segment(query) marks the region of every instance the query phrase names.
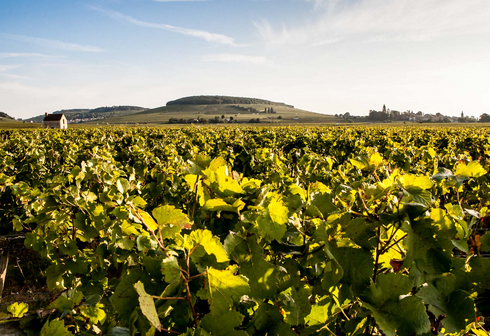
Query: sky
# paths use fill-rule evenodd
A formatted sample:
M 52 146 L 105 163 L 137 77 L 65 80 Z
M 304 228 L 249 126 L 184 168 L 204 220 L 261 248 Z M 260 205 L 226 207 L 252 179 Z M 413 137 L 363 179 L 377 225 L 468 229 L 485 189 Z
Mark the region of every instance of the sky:
M 412 110 L 456 116 L 461 114 L 477 116 L 490 112 L 490 0 L 115 0 L 0 0 L 0 110 L 16 118 L 26 118 L 63 109 L 121 105 L 132 105 L 152 108 L 165 105 L 167 101 L 194 95 L 223 95 L 261 98 L 286 103 L 305 110 L 329 114 L 350 113 L 354 115 L 367 115 L 371 109 L 381 110 L 382 106 L 401 111 Z

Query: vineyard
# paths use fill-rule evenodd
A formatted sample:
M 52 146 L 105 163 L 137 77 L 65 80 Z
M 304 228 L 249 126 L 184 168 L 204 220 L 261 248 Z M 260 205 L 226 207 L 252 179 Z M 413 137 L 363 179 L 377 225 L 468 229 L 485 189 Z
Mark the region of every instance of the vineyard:
M 185 335 L 190 336 L 305 335 L 489 335 L 490 315 L 490 131 L 485 128 L 362 127 L 188 128 L 137 128 L 0 131 L 0 233 L 4 238 L 3 254 L 19 255 L 17 268 L 10 262 L 0 312 L 0 322 L 17 320 L 28 335 Z M 9 300 L 9 273 L 24 272 L 31 296 Z

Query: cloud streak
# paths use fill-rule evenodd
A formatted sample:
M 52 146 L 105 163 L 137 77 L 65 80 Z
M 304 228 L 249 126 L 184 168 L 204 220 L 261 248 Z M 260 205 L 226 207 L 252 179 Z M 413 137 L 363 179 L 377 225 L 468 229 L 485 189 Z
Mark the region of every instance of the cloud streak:
M 4 65 L 0 64 L 0 72 L 4 72 L 15 69 L 20 67 L 22 66 L 18 64 L 14 65 Z
M 316 18 L 301 25 L 285 25 L 281 28 L 274 27 L 266 20 L 259 21 L 254 23 L 261 38 L 272 45 L 321 45 L 323 41 L 351 40 L 355 39 L 367 42 L 382 41 L 427 41 L 449 36 L 463 36 L 490 32 L 490 8 L 488 0 L 474 0 L 470 1 L 452 0 L 359 0 L 348 5 L 337 0 L 302 0 L 313 4 Z
M 2 52 L 1 54 L 0 52 L 0 59 L 13 58 L 52 58 L 56 56 L 47 55 L 45 54 L 35 53 L 6 53 Z
M 13 34 L 1 33 L 0 36 L 13 40 L 39 45 L 45 47 L 53 48 L 58 49 L 69 51 L 86 52 L 102 52 L 106 50 L 95 46 L 83 45 L 65 42 L 57 40 L 35 37 Z
M 166 24 L 158 23 L 145 22 L 119 12 L 105 9 L 99 7 L 93 6 L 89 6 L 89 8 L 105 14 L 115 19 L 137 26 L 148 28 L 160 29 L 173 32 L 198 38 L 205 40 L 211 43 L 215 43 L 233 46 L 240 46 L 235 43 L 235 39 L 226 35 L 222 34 L 213 33 L 206 31 L 179 27 Z
M 261 64 L 268 63 L 267 57 L 261 56 L 253 56 L 238 54 L 212 54 L 206 55 L 201 57 L 201 60 L 209 62 L 216 62 L 237 63 Z

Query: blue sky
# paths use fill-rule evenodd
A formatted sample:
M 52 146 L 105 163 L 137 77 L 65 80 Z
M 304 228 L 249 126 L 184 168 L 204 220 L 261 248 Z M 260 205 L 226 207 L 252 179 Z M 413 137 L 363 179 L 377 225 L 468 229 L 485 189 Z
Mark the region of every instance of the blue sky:
M 409 110 L 452 115 L 479 115 L 490 111 L 490 2 L 486 0 L 221 0 L 195 1 L 117 0 L 0 0 L 0 110 L 18 118 L 23 118 L 63 109 L 119 105 L 162 106 L 168 101 L 185 96 L 210 94 L 255 97 L 285 102 L 307 110 L 330 114 L 349 112 L 358 115 L 367 114 L 370 109 L 381 109 L 382 105 L 402 111 Z

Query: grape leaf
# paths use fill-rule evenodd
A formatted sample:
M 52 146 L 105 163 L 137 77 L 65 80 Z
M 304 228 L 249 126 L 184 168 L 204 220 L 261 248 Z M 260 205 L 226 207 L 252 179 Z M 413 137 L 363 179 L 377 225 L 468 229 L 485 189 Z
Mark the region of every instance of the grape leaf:
M 393 336 L 398 335 L 402 336 L 419 335 L 429 332 L 431 325 L 423 303 L 421 299 L 417 297 L 408 295 L 413 286 L 413 280 L 403 275 L 391 273 L 392 274 L 380 274 L 377 278 L 376 284 L 372 283 L 366 294 L 361 297 L 363 304 L 372 314 L 383 333 L 389 336 Z
M 215 255 L 217 262 L 225 262 L 229 260 L 224 248 L 218 237 L 213 236 L 212 231 L 199 229 L 198 230 L 192 231 L 190 235 L 186 235 L 184 239 L 184 247 L 190 251 L 193 250 L 192 256 L 202 257 L 206 253 L 210 255 Z
M 155 307 L 154 300 L 151 296 L 147 294 L 144 288 L 144 284 L 140 281 L 133 285 L 139 295 L 138 299 L 140 308 L 142 312 L 145 316 L 150 322 L 157 330 L 161 331 L 162 326 L 157 312 Z
M 242 296 L 250 293 L 250 288 L 246 277 L 239 275 L 234 275 L 237 270 L 237 266 L 230 266 L 225 270 L 218 270 L 211 268 L 208 269 L 206 287 L 198 292 L 198 296 L 208 300 L 212 314 L 216 316 L 227 313 L 232 307 L 234 302 L 238 302 Z
M 17 318 L 23 317 L 24 314 L 28 312 L 29 306 L 27 303 L 21 303 L 15 302 L 7 307 L 7 311 L 11 313 L 12 315 L 12 317 Z
M 255 236 L 248 237 L 243 237 L 238 235 L 229 235 L 225 241 L 225 249 L 233 260 L 237 262 L 240 266 L 239 272 L 248 278 L 251 291 L 250 296 L 257 299 L 272 299 L 276 293 L 277 285 L 277 271 L 276 267 L 268 262 L 264 258 L 264 251 L 258 244 Z
M 429 304 L 428 310 L 437 317 L 443 315 L 447 316 L 441 322 L 448 333 L 458 332 L 464 329 L 469 323 L 475 319 L 475 312 L 473 300 L 470 298 L 470 294 L 463 290 L 455 288 L 456 280 L 456 275 L 449 274 L 445 276 L 434 280 L 420 289 L 416 296 L 422 298 L 425 304 Z
M 69 336 L 73 335 L 67 328 L 64 324 L 64 321 L 57 318 L 57 319 L 50 321 L 45 323 L 42 328 L 40 334 L 42 336 Z

